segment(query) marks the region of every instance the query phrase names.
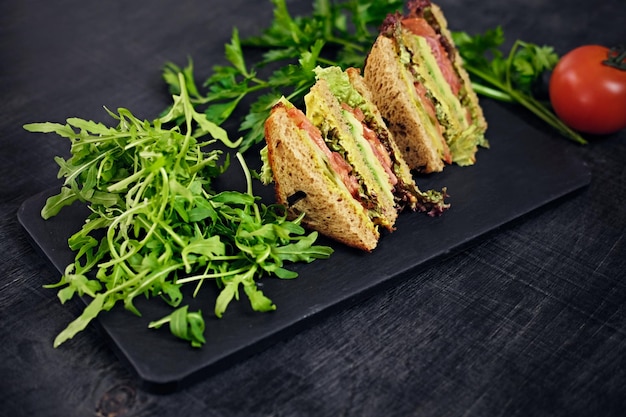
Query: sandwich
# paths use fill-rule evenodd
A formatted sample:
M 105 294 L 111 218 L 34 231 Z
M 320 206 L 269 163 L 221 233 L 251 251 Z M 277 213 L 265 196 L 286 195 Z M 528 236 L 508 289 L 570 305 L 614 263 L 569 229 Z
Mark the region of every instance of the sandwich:
M 411 169 L 425 173 L 442 171 L 447 164 L 455 163 L 462 166 L 475 164 L 478 147 L 489 147 L 485 135 L 487 124 L 461 58 L 457 51 L 440 8 L 427 0 L 413 0 L 408 3 L 408 10 L 406 14 L 395 13 L 388 16 L 381 26 L 379 34 L 367 56 L 363 73 L 364 79 L 372 94 L 372 100 L 378 107 Z
M 409 169 L 376 107 L 370 100 L 370 93 L 357 69 L 342 71 L 339 67 L 318 68 L 316 72 L 316 83 L 305 96 L 306 113 L 299 109 L 283 97 L 273 107 L 265 124 L 266 146 L 262 152 L 266 183 L 273 182 L 277 203 L 285 205 L 289 219 L 301 217 L 303 225 L 346 245 L 366 251 L 375 249 L 383 232 L 393 232 L 398 215 L 405 210 L 426 212 L 431 215 L 441 214 L 448 206 L 444 201 L 446 190 L 423 192 L 416 185 Z

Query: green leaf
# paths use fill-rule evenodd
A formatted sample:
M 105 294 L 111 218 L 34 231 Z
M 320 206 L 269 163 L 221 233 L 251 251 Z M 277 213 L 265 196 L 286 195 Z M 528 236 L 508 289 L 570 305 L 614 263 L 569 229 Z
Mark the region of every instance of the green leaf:
M 76 137 L 76 134 L 69 124 L 63 124 L 48 122 L 41 123 L 34 123 L 26 124 L 22 127 L 26 130 L 30 132 L 43 133 L 55 133 L 60 136 L 66 138 L 72 138 Z
M 273 92 L 261 96 L 250 106 L 250 111 L 245 117 L 240 127 L 240 131 L 248 131 L 244 136 L 239 148 L 240 152 L 244 152 L 255 144 L 261 142 L 264 138 L 264 124 L 270 113 L 272 106 L 281 98 L 281 94 Z
M 277 248 L 274 252 L 280 259 L 293 262 L 310 262 L 316 259 L 324 259 L 329 257 L 333 252 L 332 248 L 324 246 L 317 246 L 313 245 L 317 238 L 317 232 L 312 232 L 307 236 L 298 240 L 294 243 Z
M 205 111 L 206 118 L 219 125 L 221 124 L 229 118 L 237 107 L 240 101 L 244 96 L 240 96 L 235 99 L 223 103 L 211 104 Z
M 491 60 L 496 61 L 502 58 L 503 54 L 500 48 L 503 44 L 505 40 L 503 28 L 499 26 L 495 28 L 486 30 L 483 34 L 478 34 L 471 36 L 465 32 L 452 32 L 452 37 L 458 49 L 466 64 L 466 65 L 479 67 L 485 69 L 491 66 Z
M 237 148 L 242 140 L 240 140 L 233 142 L 229 139 L 227 131 L 219 126 L 214 122 L 208 119 L 206 115 L 198 113 L 194 113 L 193 118 L 198 125 L 201 132 L 210 134 L 213 138 L 218 139 L 227 146 L 231 148 Z
M 226 255 L 226 247 L 219 235 L 215 235 L 208 238 L 197 239 L 191 240 L 187 246 L 185 246 L 181 252 L 182 259 L 185 264 L 185 269 L 187 273 L 192 272 L 192 267 L 189 255 L 193 254 L 200 255 L 210 260 L 214 257 Z
M 303 75 L 304 73 L 303 79 L 307 82 L 311 80 L 311 76 L 310 72 L 318 65 L 318 59 L 321 52 L 325 44 L 325 40 L 319 39 L 315 41 L 315 42 L 308 51 L 303 52 L 300 59 L 298 61 L 300 65 Z
M 228 205 L 235 205 L 248 206 L 252 205 L 256 201 L 256 197 L 246 193 L 242 193 L 237 191 L 224 191 L 214 195 L 211 199 L 211 201 Z
M 241 47 L 239 35 L 237 28 L 233 28 L 231 39 L 230 43 L 225 45 L 225 53 L 226 57 L 231 64 L 237 69 L 239 73 L 245 76 L 249 76 L 248 71 L 245 64 L 245 61 Z
M 274 267 L 271 272 L 277 276 L 278 278 L 286 280 L 289 279 L 294 279 L 298 277 L 298 273 L 286 269 L 281 267 Z
M 214 312 L 217 317 L 221 318 L 229 305 L 233 298 L 238 298 L 238 289 L 240 281 L 238 280 L 229 280 L 221 290 L 216 300 L 214 308 Z
M 263 312 L 267 312 L 276 310 L 276 307 L 273 302 L 269 298 L 264 295 L 262 291 L 257 288 L 253 281 L 244 285 L 244 290 L 250 302 L 251 306 L 254 311 Z
M 171 307 L 176 307 L 182 302 L 183 298 L 183 294 L 181 290 L 181 285 L 176 284 L 168 281 L 164 281 L 161 285 L 160 292 L 161 298 L 168 303 Z
M 179 338 L 190 342 L 192 346 L 198 348 L 203 346 L 206 342 L 204 335 L 205 325 L 201 311 L 193 312 L 188 312 L 188 306 L 186 305 L 175 310 L 169 315 L 159 320 L 150 322 L 148 327 L 157 329 L 169 323 L 170 331 L 172 335 Z
M 47 199 L 44 207 L 42 208 L 41 215 L 43 219 L 48 219 L 57 215 L 63 207 L 69 206 L 73 203 L 78 200 L 78 196 L 68 187 L 61 187 L 59 194 L 52 196 Z
M 87 132 L 93 135 L 104 135 L 113 134 L 116 132 L 115 129 L 108 127 L 101 123 L 98 123 L 93 121 L 89 121 L 78 118 L 68 118 L 67 120 L 68 124 L 82 131 Z
M 205 219 L 209 219 L 214 222 L 218 219 L 218 214 L 216 210 L 210 202 L 204 199 L 197 198 L 194 199 L 195 205 L 189 212 L 189 222 L 199 222 Z
M 62 332 L 58 334 L 54 341 L 53 346 L 56 348 L 66 341 L 74 337 L 76 334 L 85 329 L 88 324 L 102 311 L 106 295 L 102 293 L 96 295 L 96 297 L 89 303 L 80 316 L 70 323 Z

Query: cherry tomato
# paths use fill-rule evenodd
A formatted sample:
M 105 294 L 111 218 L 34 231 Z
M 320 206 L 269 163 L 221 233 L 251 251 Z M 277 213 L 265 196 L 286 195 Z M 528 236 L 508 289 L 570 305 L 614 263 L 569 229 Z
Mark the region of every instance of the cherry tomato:
M 552 72 L 549 84 L 550 101 L 555 112 L 563 122 L 573 129 L 584 133 L 595 134 L 609 134 L 620 130 L 626 127 L 626 54 L 623 50 L 611 49 L 597 45 L 585 45 L 575 49 L 562 56 Z M 610 57 L 611 64 L 603 63 Z

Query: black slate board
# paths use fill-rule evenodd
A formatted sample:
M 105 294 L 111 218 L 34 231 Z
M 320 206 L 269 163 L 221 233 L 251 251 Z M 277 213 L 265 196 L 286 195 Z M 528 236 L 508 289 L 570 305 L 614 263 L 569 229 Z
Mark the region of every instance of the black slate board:
M 591 177 L 586 165 L 570 152 L 576 146 L 562 139 L 533 128 L 508 109 L 486 100 L 483 105 L 489 125 L 488 137 L 492 148 L 479 150 L 477 164 L 470 167 L 449 166 L 442 173 L 416 178 L 421 189 L 448 187 L 452 208 L 439 218 L 431 218 L 423 214 L 403 213 L 398 220 L 396 232 L 383 236 L 377 249 L 370 255 L 321 239 L 319 243 L 329 244 L 336 249 L 330 259 L 296 267 L 300 275 L 296 280 L 262 279 L 263 290 L 277 305 L 277 311 L 270 313 L 253 313 L 245 300 L 231 304 L 221 321 L 211 315 L 216 291 L 206 284 L 200 298 L 190 301 L 191 309 L 200 308 L 205 314 L 207 344 L 199 350 L 169 336 L 167 329 L 151 330 L 146 327 L 148 323 L 169 313 L 170 309 L 157 300 L 139 300 L 135 303 L 143 315 L 140 319 L 120 307 L 100 315 L 98 321 L 120 358 L 129 364 L 149 389 L 165 392 L 177 389 L 203 376 L 223 369 L 311 324 L 312 320 L 359 301 L 426 263 L 458 249 L 491 231 L 542 206 L 589 184 Z M 42 220 L 39 213 L 48 195 L 56 193 L 56 189 L 43 192 L 24 202 L 17 216 L 37 249 L 61 272 L 74 258 L 67 246 L 67 238 L 81 226 L 87 212 L 85 206 L 73 205 L 48 221 Z M 272 195 L 271 188 L 263 187 L 257 191 L 268 202 Z M 234 170 L 229 180 L 236 184 L 238 175 Z

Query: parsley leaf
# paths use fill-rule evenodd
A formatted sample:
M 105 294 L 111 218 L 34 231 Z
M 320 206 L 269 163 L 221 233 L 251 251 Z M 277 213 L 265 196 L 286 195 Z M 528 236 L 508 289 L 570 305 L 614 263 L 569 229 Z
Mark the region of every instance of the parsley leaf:
M 588 143 L 585 139 L 562 122 L 550 108 L 549 103 L 545 103 L 535 98 L 532 89 L 534 83 L 545 72 L 553 69 L 559 58 L 552 47 L 538 45 L 517 40 L 506 55 L 502 52 L 502 46 L 505 41 L 504 33 L 501 27 L 498 27 L 473 36 L 465 32 L 452 32 L 453 39 L 464 61 L 464 65 L 472 80 L 474 90 L 479 94 L 498 100 L 520 104 L 554 128 L 562 135 L 569 139 L 581 144 Z
M 301 102 L 305 94 L 316 80 L 312 69 L 319 65 L 334 65 L 342 67 L 362 67 L 366 54 L 378 33 L 378 27 L 388 13 L 401 10 L 405 3 L 401 0 L 358 1 L 350 0 L 337 2 L 328 0 L 313 0 L 313 11 L 307 15 L 294 16 L 289 12 L 286 0 L 271 0 L 273 8 L 273 21 L 258 35 L 240 39 L 237 28 L 233 29 L 230 42 L 224 45 L 224 54 L 230 65 L 214 66 L 211 74 L 202 84 L 202 89 L 197 89 L 192 60 L 183 69 L 172 63 L 167 63 L 163 70 L 163 79 L 175 95 L 178 91 L 176 73 L 182 72 L 190 93 L 191 103 L 219 126 L 237 114 L 244 113 L 238 124 L 244 138 L 237 149 L 242 153 L 263 140 L 263 125 L 273 104 L 283 95 L 294 103 Z M 244 48 L 253 48 L 263 51 L 261 60 L 249 64 L 245 58 Z M 249 106 L 237 113 L 244 102 Z

